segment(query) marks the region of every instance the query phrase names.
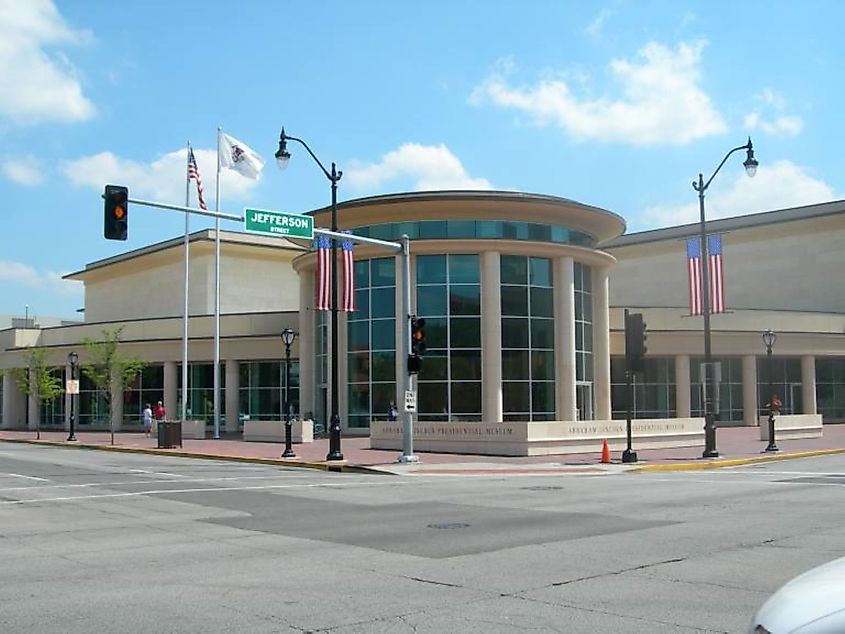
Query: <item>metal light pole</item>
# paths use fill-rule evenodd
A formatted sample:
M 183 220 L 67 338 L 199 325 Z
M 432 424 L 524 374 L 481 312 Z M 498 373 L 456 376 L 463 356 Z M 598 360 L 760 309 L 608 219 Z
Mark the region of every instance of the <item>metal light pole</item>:
M 765 452 L 775 452 L 779 451 L 775 439 L 775 396 L 773 388 L 773 368 L 772 349 L 777 337 L 776 333 L 772 329 L 767 329 L 762 333 L 762 337 L 767 353 L 768 390 L 769 398 L 768 405 L 769 413 L 768 417 L 769 433 L 769 440 Z
M 290 348 L 298 334 L 290 328 L 285 328 L 281 335 L 285 348 L 285 398 L 284 402 L 285 414 L 285 449 L 281 456 L 286 458 L 297 457 L 292 448 L 291 412 L 290 389 Z
M 338 356 L 338 326 L 337 322 L 338 302 L 337 257 L 337 239 L 331 235 L 331 274 L 332 294 L 331 317 L 331 410 L 329 445 L 329 451 L 326 457 L 326 461 L 338 461 L 344 459 L 341 449 L 341 427 L 339 415 Z M 342 176 L 342 171 L 337 171 L 334 161 L 331 165 L 331 171 L 327 170 L 305 142 L 301 139 L 287 135 L 282 127 L 279 142 L 279 148 L 275 155 L 278 165 L 282 170 L 286 167 L 291 155 L 286 148 L 286 140 L 292 140 L 302 145 L 330 181 L 332 198 L 331 209 L 331 231 L 336 233 L 338 229 L 337 222 L 337 184 Z
M 693 181 L 692 186 L 699 194 L 700 219 L 699 234 L 701 257 L 701 268 L 702 282 L 701 287 L 704 327 L 704 352 L 705 358 L 703 382 L 704 388 L 705 442 L 703 457 L 707 458 L 720 456 L 716 447 L 716 438 L 713 408 L 713 385 L 710 316 L 710 301 L 709 264 L 705 217 L 704 194 L 713 179 L 730 156 L 735 152 L 742 150 L 747 150 L 747 157 L 743 164 L 749 177 L 753 177 L 756 173 L 758 162 L 754 157 L 752 142 L 749 136 L 747 144 L 733 148 L 726 155 L 709 179 L 705 183 L 701 172 L 697 181 Z
M 75 388 L 71 395 L 70 403 L 69 434 L 66 441 L 76 441 L 75 432 L 75 421 L 76 409 L 75 407 L 77 395 L 77 391 Z M 78 355 L 74 350 L 68 354 L 68 358 L 71 368 L 71 381 L 77 381 Z

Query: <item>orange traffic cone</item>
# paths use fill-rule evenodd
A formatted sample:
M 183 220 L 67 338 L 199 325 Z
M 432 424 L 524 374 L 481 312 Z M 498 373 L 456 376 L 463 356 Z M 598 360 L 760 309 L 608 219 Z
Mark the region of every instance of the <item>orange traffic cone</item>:
M 610 464 L 611 462 L 609 447 L 606 439 L 605 438 L 602 449 L 601 462 L 603 464 Z

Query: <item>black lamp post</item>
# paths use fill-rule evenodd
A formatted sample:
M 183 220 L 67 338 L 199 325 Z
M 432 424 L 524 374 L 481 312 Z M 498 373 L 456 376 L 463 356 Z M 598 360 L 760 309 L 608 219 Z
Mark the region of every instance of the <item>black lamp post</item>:
M 708 269 L 709 263 L 705 219 L 704 194 L 713 179 L 730 156 L 735 152 L 742 150 L 747 150 L 747 157 L 743 164 L 749 177 L 753 177 L 756 173 L 758 162 L 754 157 L 752 142 L 749 136 L 747 144 L 733 148 L 726 155 L 709 179 L 705 183 L 701 172 L 697 181 L 693 181 L 692 186 L 699 193 L 700 221 L 699 232 L 702 282 L 701 289 L 704 325 L 704 353 L 705 357 L 703 381 L 704 387 L 705 445 L 703 457 L 707 458 L 720 456 L 716 447 L 713 399 L 713 386 L 710 318 L 709 273 Z
M 769 396 L 768 407 L 768 414 L 769 436 L 768 444 L 765 450 L 767 452 L 775 452 L 779 451 L 775 439 L 775 412 L 777 408 L 775 404 L 775 396 L 773 386 L 773 368 L 772 349 L 777 338 L 776 334 L 772 329 L 767 329 L 762 333 L 762 337 L 767 353 L 768 391 Z
M 75 383 L 72 393 L 71 391 L 70 407 L 69 430 L 67 441 L 76 441 L 75 432 L 75 421 L 77 390 Z M 77 381 L 78 355 L 74 350 L 68 354 L 68 360 L 70 364 L 71 372 L 71 381 Z
M 285 328 L 281 335 L 285 348 L 285 397 L 284 401 L 285 415 L 285 449 L 281 456 L 286 458 L 293 457 L 297 457 L 292 448 L 292 444 L 290 386 L 290 348 L 297 336 L 296 332 L 290 328 Z
M 332 235 L 331 240 L 331 278 L 332 290 L 331 323 L 331 413 L 329 432 L 329 451 L 326 457 L 326 461 L 336 461 L 344 459 L 341 449 L 341 427 L 339 415 L 338 354 L 338 328 L 337 321 L 338 299 L 337 260 L 337 241 Z M 336 170 L 336 164 L 332 162 L 330 173 L 324 166 L 305 142 L 301 139 L 287 135 L 282 127 L 279 142 L 279 148 L 275 155 L 278 165 L 282 170 L 286 167 L 291 155 L 286 148 L 286 140 L 295 141 L 304 147 L 330 181 L 332 198 L 331 209 L 331 232 L 337 232 L 337 184 L 342 176 L 342 171 Z

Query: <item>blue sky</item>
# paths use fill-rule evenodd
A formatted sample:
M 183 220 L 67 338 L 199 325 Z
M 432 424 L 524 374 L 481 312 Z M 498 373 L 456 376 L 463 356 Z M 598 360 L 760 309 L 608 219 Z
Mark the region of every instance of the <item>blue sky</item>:
M 512 1 L 350 2 L 214 1 L 187 3 L 159 0 L 104 2 L 97 0 L 0 0 L 0 190 L 3 248 L 0 252 L 0 314 L 75 317 L 84 300 L 81 284 L 59 279 L 89 262 L 183 234 L 181 214 L 132 206 L 126 243 L 103 239 L 101 190 L 106 183 L 126 184 L 133 197 L 185 204 L 185 142 L 193 143 L 211 208 L 214 204 L 217 127 L 247 144 L 268 162 L 257 182 L 226 170 L 221 180 L 221 210 L 239 213 L 245 205 L 299 213 L 330 203 L 329 182 L 300 146 L 291 145 L 291 165 L 281 173 L 273 160 L 280 128 L 305 140 L 327 167 L 333 160 L 344 173 L 339 186 L 340 201 L 382 193 L 436 189 L 502 189 L 563 196 L 623 215 L 630 232 L 697 221 L 697 195 L 690 184 L 700 171 L 707 178 L 730 149 L 752 137 L 760 166 L 755 179 L 744 176 L 741 152 L 730 159 L 706 193 L 708 218 L 732 216 L 844 198 L 842 24 L 845 3 L 830 1 Z M 192 230 L 214 222 L 195 217 Z M 236 223 L 222 222 L 223 229 L 240 230 Z

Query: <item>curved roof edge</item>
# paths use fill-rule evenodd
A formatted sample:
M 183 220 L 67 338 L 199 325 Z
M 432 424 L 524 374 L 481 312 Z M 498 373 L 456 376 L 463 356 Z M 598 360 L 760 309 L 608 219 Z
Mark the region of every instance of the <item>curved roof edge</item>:
M 592 222 L 586 222 L 600 244 L 622 235 L 627 227 L 623 217 L 615 212 L 569 199 L 551 195 L 501 190 L 438 190 L 433 191 L 404 192 L 376 195 L 338 202 L 338 212 L 359 208 L 370 208 L 387 207 L 397 205 L 420 204 L 444 202 L 477 202 L 490 204 L 501 203 L 511 203 L 544 206 L 550 205 L 568 207 L 586 214 L 595 214 Z M 305 213 L 314 217 L 330 214 L 332 206 L 325 206 Z

